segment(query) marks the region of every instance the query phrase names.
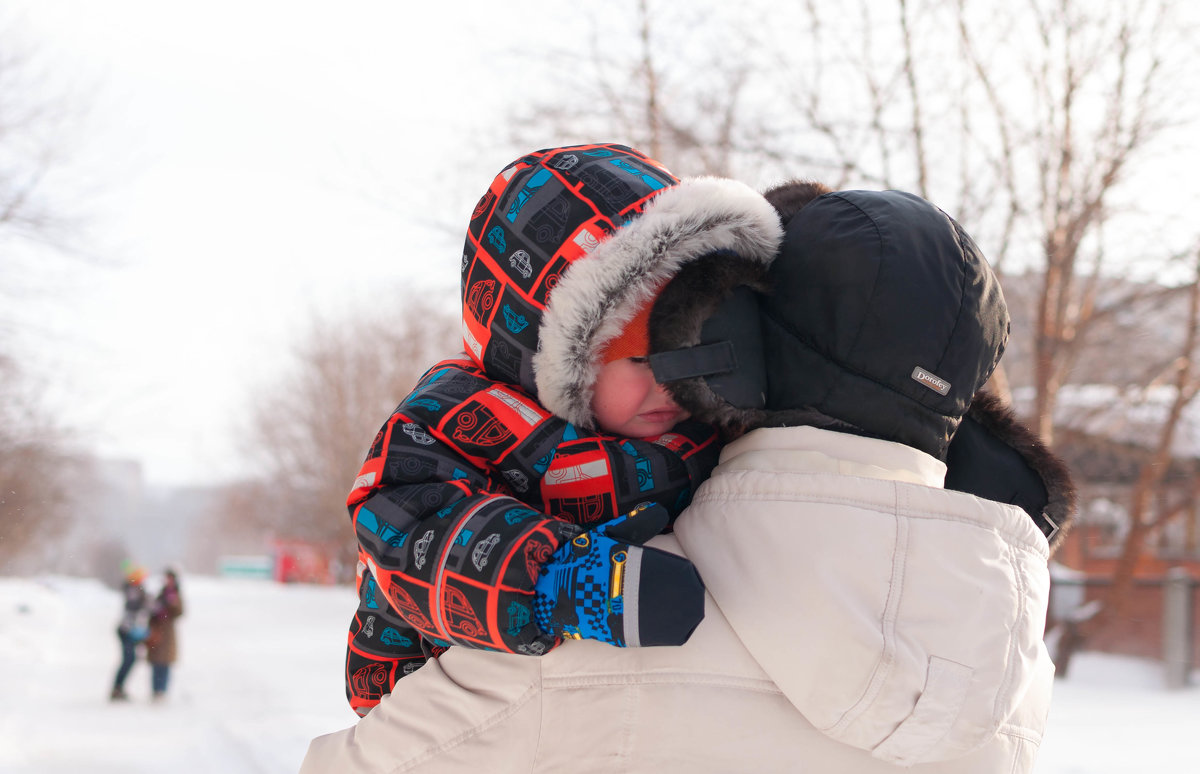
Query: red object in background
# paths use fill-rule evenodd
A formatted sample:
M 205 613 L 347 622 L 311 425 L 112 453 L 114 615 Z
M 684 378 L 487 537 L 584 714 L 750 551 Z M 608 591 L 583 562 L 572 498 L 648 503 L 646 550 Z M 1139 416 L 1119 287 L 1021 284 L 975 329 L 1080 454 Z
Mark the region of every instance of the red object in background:
M 284 540 L 278 539 L 273 542 L 275 559 L 274 564 L 274 580 L 281 583 L 297 583 L 330 584 L 335 580 L 329 557 L 323 548 L 317 544 L 295 539 Z

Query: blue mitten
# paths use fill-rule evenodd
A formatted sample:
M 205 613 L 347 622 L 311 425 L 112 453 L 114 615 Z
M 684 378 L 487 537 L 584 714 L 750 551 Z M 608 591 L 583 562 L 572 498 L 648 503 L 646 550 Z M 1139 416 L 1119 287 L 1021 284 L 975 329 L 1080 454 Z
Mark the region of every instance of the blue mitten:
M 623 647 L 684 644 L 704 616 L 704 587 L 692 563 L 685 558 L 652 548 L 644 548 L 639 545 L 663 530 L 670 519 L 664 508 L 656 505 L 641 507 L 598 528 L 580 534 L 561 546 L 544 566 L 535 587 L 534 616 L 543 633 L 568 639 L 592 639 Z

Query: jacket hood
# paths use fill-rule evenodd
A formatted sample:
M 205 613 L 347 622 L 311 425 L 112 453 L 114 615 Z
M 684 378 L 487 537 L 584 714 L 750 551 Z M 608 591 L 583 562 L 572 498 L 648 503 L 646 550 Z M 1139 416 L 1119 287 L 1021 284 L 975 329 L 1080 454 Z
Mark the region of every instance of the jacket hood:
M 702 576 L 713 602 L 757 662 L 804 717 L 828 736 L 901 766 L 958 758 L 986 744 L 1010 718 L 1049 662 L 1042 639 L 1049 592 L 1048 545 L 1034 523 L 1012 506 L 940 488 L 946 465 L 929 454 L 899 443 L 804 426 L 756 429 L 723 448 L 721 462 L 676 523 L 675 536 Z
M 464 342 L 468 353 L 492 379 L 522 386 L 553 413 L 584 428 L 592 427 L 592 388 L 603 348 L 683 265 L 713 253 L 733 253 L 753 263 L 768 263 L 774 256 L 782 234 L 778 219 L 764 197 L 739 182 L 714 178 L 676 179 L 659 162 L 620 144 L 574 146 L 536 151 L 512 163 L 497 176 L 475 208 L 466 239 L 462 272 Z

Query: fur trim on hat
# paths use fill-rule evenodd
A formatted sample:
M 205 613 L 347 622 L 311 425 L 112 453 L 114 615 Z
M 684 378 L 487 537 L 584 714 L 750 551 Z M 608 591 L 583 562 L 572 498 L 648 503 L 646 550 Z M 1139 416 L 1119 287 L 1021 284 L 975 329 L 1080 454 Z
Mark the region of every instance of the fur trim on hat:
M 712 254 L 690 264 L 663 288 L 654 307 L 650 323 L 651 352 L 665 352 L 700 345 L 703 325 L 738 287 L 744 286 L 764 295 L 771 292 L 766 277 L 770 262 L 757 262 Z M 666 386 L 678 404 L 685 408 L 697 418 L 716 427 L 726 439 L 736 438 L 750 428 L 768 424 L 766 411 L 736 407 L 714 390 L 704 378 L 696 377 L 669 382 Z M 805 205 L 831 189 L 820 182 L 797 179 L 773 187 L 763 194 L 784 225 Z M 844 429 L 843 424 L 812 410 L 793 418 L 792 424 L 809 424 L 830 429 Z
M 833 192 L 831 188 L 824 184 L 816 181 L 801 179 L 796 179 L 776 185 L 764 192 L 764 197 L 771 203 L 778 213 L 781 220 L 786 225 L 797 212 L 816 198 L 824 194 Z
M 1059 528 L 1050 541 L 1051 552 L 1056 552 L 1069 531 L 1077 512 L 1077 491 L 1066 463 L 1045 445 L 1040 437 L 1019 420 L 1011 408 L 996 396 L 985 391 L 980 391 L 975 394 L 967 415 L 980 424 L 988 433 L 1018 454 L 1045 486 L 1047 499 L 1042 512 Z M 987 475 L 989 471 L 981 471 L 981 475 Z
M 744 286 L 762 294 L 770 291 L 764 278 L 769 264 L 734 256 L 715 254 L 700 258 L 682 269 L 675 278 L 664 287 L 654 305 L 649 326 L 651 352 L 666 352 L 693 347 L 701 343 L 703 326 L 735 289 Z M 666 386 L 676 402 L 697 418 L 719 429 L 725 439 L 734 438 L 762 419 L 762 411 L 735 407 L 710 387 L 704 378 L 695 377 L 667 382 Z
M 551 296 L 539 330 L 540 349 L 533 361 L 539 399 L 550 411 L 580 427 L 592 428 L 594 420 L 590 403 L 604 345 L 621 332 L 636 313 L 652 301 L 655 292 L 687 263 L 716 251 L 732 251 L 743 258 L 766 265 L 774 258 L 783 234 L 775 209 L 758 193 L 740 182 L 716 178 L 687 179 L 655 197 L 640 216 L 625 225 L 566 271 Z

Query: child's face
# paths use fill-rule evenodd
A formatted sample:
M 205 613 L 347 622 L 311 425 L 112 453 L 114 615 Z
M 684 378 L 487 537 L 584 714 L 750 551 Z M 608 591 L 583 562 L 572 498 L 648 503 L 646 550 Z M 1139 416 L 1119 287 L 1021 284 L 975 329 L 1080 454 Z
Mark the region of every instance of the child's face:
M 660 435 L 688 417 L 688 413 L 678 406 L 662 385 L 657 384 L 646 358 L 617 359 L 603 366 L 596 378 L 591 406 L 593 413 L 600 428 L 615 435 L 636 438 L 645 438 Z

